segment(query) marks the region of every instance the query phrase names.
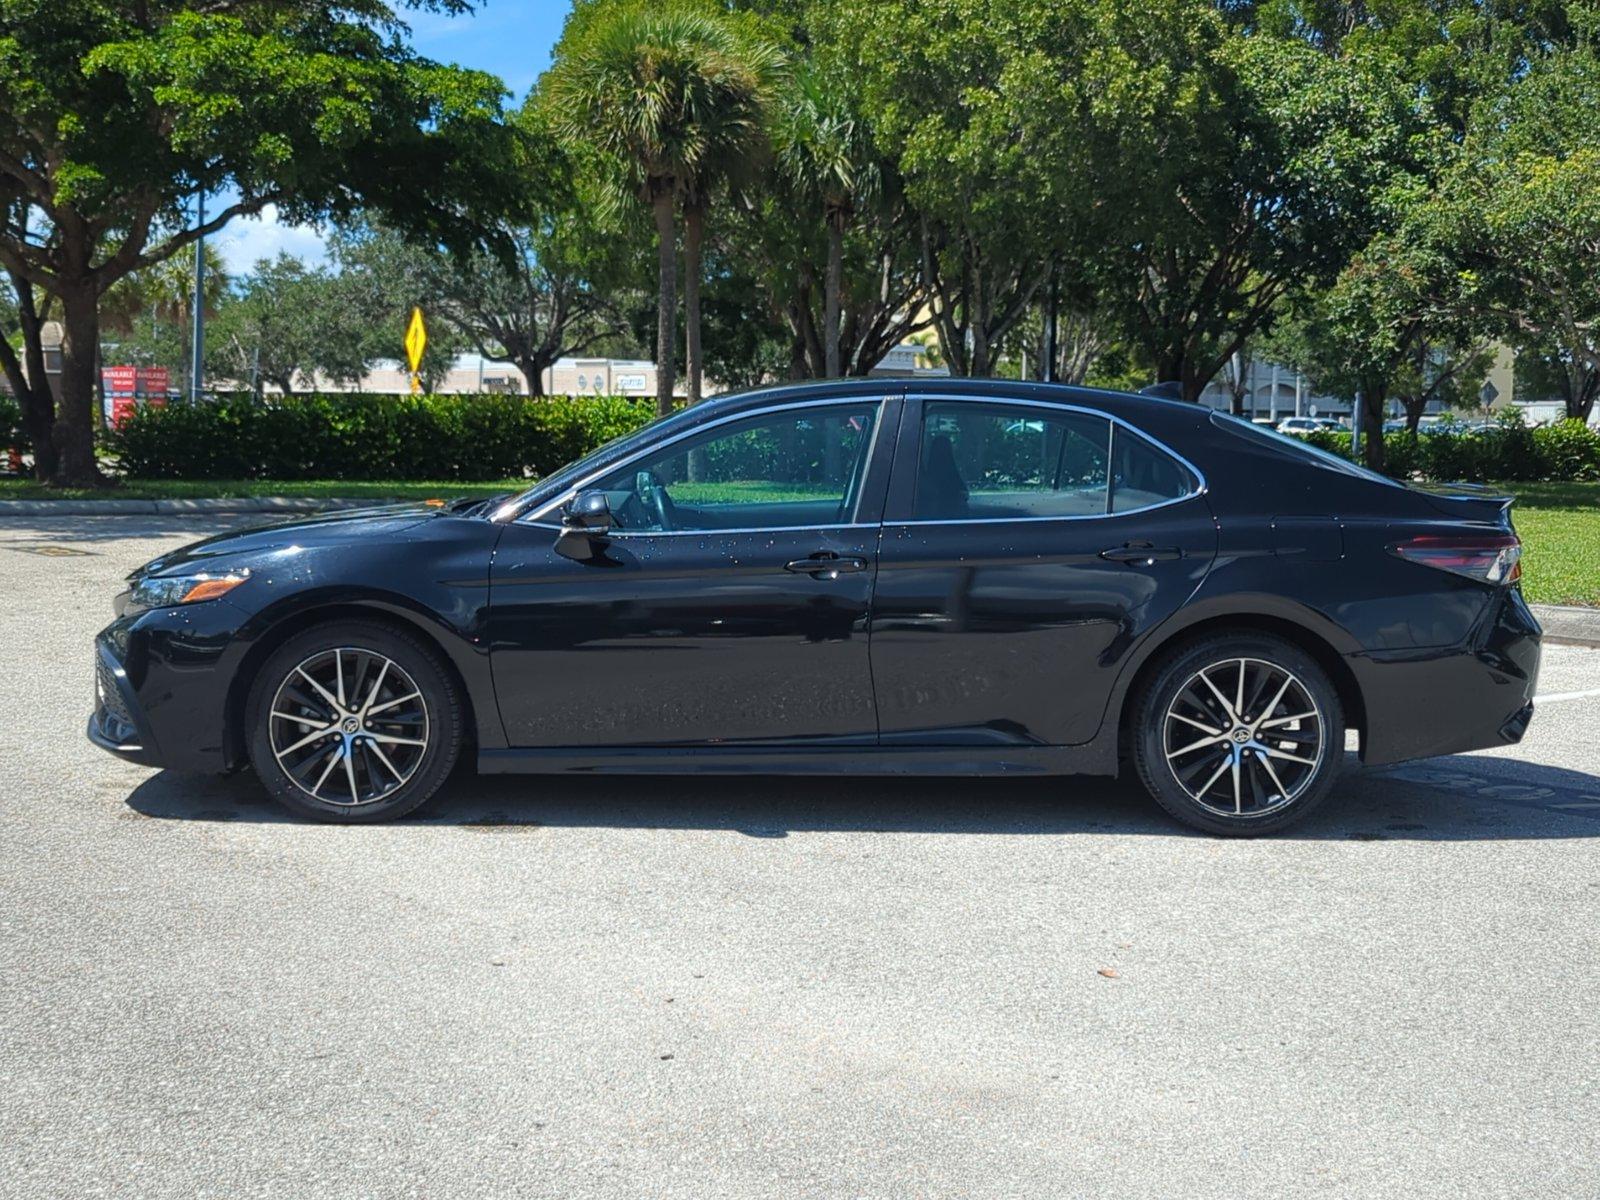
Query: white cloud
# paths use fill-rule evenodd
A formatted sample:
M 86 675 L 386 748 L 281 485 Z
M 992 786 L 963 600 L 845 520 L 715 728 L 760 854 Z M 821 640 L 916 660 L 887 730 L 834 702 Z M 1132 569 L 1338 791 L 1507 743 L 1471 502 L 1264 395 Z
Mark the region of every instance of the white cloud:
M 313 226 L 280 223 L 277 206 L 267 205 L 259 217 L 239 218 L 229 223 L 214 239 L 215 247 L 222 256 L 229 274 L 235 276 L 248 273 L 260 259 L 276 257 L 282 251 L 313 264 L 324 262 L 327 256 L 326 244 L 320 232 Z

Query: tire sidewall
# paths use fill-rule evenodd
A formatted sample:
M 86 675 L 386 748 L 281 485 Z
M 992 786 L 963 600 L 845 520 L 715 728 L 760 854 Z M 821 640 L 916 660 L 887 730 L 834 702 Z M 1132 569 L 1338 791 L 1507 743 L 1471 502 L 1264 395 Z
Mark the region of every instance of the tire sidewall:
M 1135 764 L 1142 782 L 1159 805 L 1182 823 L 1217 835 L 1246 837 L 1278 832 L 1303 820 L 1325 801 L 1343 766 L 1345 726 L 1339 696 L 1327 674 L 1309 654 L 1287 641 L 1270 635 L 1215 634 L 1172 653 L 1152 678 L 1137 706 L 1133 739 Z M 1195 672 L 1212 663 L 1235 658 L 1257 658 L 1289 669 L 1310 690 L 1323 716 L 1325 742 L 1322 762 L 1309 788 L 1279 812 L 1261 817 L 1230 818 L 1214 813 L 1186 793 L 1167 764 L 1164 737 L 1164 715 L 1180 688 Z
M 318 820 L 343 823 L 365 823 L 391 820 L 415 810 L 433 796 L 449 776 L 457 760 L 463 732 L 460 701 L 451 675 L 432 651 L 417 639 L 382 623 L 339 620 L 314 627 L 292 637 L 270 655 L 255 675 L 246 707 L 246 745 L 253 768 L 268 792 L 292 811 Z M 316 800 L 293 783 L 278 763 L 270 741 L 269 707 L 280 686 L 297 665 L 320 653 L 337 648 L 355 648 L 383 654 L 405 670 L 420 691 L 428 714 L 429 744 L 411 777 L 386 799 L 358 807 L 343 807 Z

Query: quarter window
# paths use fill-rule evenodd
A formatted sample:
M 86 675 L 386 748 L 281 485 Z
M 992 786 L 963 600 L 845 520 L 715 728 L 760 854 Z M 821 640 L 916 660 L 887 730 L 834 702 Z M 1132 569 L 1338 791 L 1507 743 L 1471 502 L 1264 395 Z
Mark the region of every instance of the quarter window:
M 1100 515 L 1107 511 L 1112 422 L 1092 414 L 986 403 L 930 402 L 925 406 L 915 510 L 917 518 L 926 520 L 1061 517 Z
M 607 493 L 616 528 L 625 532 L 697 531 L 823 527 L 847 523 L 852 520 L 880 405 L 872 399 L 853 404 L 786 410 L 764 414 L 691 437 L 626 464 L 594 484 Z
M 1119 428 L 1113 442 L 1111 511 L 1118 513 L 1138 510 L 1184 497 L 1197 489 L 1198 483 L 1188 469 L 1172 457 L 1138 435 Z

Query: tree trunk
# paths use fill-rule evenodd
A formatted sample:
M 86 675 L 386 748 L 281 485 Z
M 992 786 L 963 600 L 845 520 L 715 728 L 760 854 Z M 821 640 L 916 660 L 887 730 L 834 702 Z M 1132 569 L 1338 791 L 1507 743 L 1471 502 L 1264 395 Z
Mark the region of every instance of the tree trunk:
M 1363 402 L 1356 419 L 1361 422 L 1363 436 L 1362 451 L 1363 463 L 1372 470 L 1381 471 L 1384 463 L 1384 435 L 1383 430 L 1386 393 L 1383 388 L 1368 388 L 1363 390 Z
M 825 376 L 830 379 L 841 378 L 840 329 L 843 262 L 844 214 L 836 211 L 828 215 L 828 243 L 824 298 L 824 328 Z
M 1575 358 L 1567 368 L 1567 385 L 1564 398 L 1567 418 L 1587 423 L 1600 391 L 1600 372 Z
M 0 354 L 6 376 L 19 404 L 34 458 L 34 478 L 47 483 L 56 473 L 58 459 L 52 439 L 55 416 L 55 403 L 46 372 L 42 341 L 42 328 L 31 285 L 13 274 L 12 281 L 17 300 L 18 322 L 23 339 L 23 358 L 19 360 L 7 342 Z
M 1428 391 L 1415 396 L 1401 395 L 1399 399 L 1405 413 L 1406 431 L 1413 436 L 1419 432 L 1420 422 L 1430 397 Z
M 62 303 L 64 336 L 62 351 L 61 394 L 51 439 L 59 457 L 55 479 L 66 486 L 91 487 L 105 483 L 95 459 L 93 406 L 95 395 L 95 373 L 99 356 L 98 288 L 89 280 L 62 281 L 56 289 Z
M 670 189 L 663 188 L 653 197 L 652 206 L 658 238 L 658 325 L 656 343 L 657 376 L 656 399 L 658 415 L 667 415 L 674 408 L 675 374 L 676 279 L 677 260 L 674 197 Z
M 539 360 L 531 356 L 518 359 L 516 364 L 524 379 L 527 390 L 527 394 L 531 397 L 540 397 L 544 396 L 543 379 L 543 366 Z
M 701 401 L 703 393 L 703 361 L 701 341 L 701 309 L 700 294 L 704 224 L 704 209 L 700 204 L 684 205 L 684 278 L 687 402 L 691 407 Z

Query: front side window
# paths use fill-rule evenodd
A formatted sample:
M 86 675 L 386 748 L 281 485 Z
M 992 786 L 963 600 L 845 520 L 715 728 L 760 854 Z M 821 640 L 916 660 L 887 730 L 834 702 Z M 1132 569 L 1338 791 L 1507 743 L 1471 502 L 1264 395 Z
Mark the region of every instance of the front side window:
M 615 527 L 621 532 L 655 532 L 824 527 L 849 523 L 853 518 L 880 405 L 873 399 L 835 406 L 792 409 L 759 415 L 693 436 L 632 461 L 593 485 L 607 493 Z
M 1099 516 L 1107 512 L 1112 422 L 1094 414 L 988 403 L 930 402 L 925 405 L 915 509 L 917 519 L 940 520 Z

